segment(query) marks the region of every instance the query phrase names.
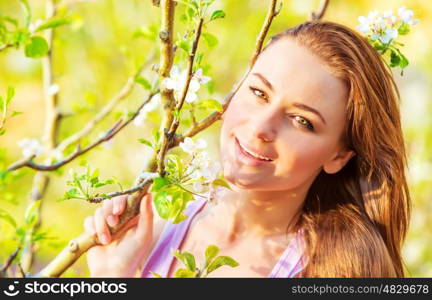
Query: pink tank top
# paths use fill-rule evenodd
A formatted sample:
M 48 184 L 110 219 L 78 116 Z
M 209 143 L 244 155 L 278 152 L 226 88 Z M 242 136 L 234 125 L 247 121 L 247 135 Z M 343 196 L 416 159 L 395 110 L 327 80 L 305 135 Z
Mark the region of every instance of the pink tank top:
M 141 277 L 153 277 L 149 270 L 159 274 L 163 277 L 167 277 L 172 263 L 175 258 L 172 254 L 172 250 L 176 250 L 180 247 L 183 240 L 195 215 L 203 208 L 208 199 L 207 197 L 189 202 L 184 212 L 189 218 L 177 224 L 173 224 L 168 221 L 165 226 L 163 231 L 149 256 L 143 269 Z M 291 241 L 268 276 L 269 278 L 284 277 L 293 277 L 301 271 L 304 267 L 302 257 L 304 246 L 302 231 L 299 231 Z

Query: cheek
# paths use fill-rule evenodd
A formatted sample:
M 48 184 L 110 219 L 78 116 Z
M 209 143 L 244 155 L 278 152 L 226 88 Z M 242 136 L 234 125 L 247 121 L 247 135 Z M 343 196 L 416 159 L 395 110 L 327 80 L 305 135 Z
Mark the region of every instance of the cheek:
M 294 177 L 303 180 L 316 174 L 321 168 L 330 155 L 330 144 L 324 140 L 326 138 L 314 136 L 309 134 L 298 134 L 294 137 L 292 133 L 290 138 L 285 138 L 283 143 L 278 148 L 279 157 L 276 169 L 275 175 L 283 177 Z
M 238 126 L 246 122 L 249 114 L 245 113 L 244 104 L 245 103 L 241 103 L 241 98 L 234 96 L 231 101 L 223 116 L 223 119 L 221 128 L 220 139 L 220 147 L 222 151 L 225 147 L 229 141 L 230 136 L 233 134 L 233 130 Z

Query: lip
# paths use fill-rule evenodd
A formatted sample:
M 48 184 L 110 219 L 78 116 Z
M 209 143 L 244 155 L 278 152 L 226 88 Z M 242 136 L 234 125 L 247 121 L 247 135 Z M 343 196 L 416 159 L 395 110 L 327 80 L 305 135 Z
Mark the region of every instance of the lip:
M 241 162 L 246 165 L 253 166 L 259 166 L 263 165 L 267 163 L 271 163 L 272 161 L 261 160 L 254 157 L 245 152 L 241 147 L 237 138 L 235 136 L 235 150 L 236 156 L 240 162 Z

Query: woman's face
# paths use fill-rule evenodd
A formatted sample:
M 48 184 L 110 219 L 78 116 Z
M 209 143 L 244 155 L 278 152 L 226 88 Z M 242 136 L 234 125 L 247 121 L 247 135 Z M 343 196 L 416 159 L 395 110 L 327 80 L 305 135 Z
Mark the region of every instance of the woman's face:
M 236 186 L 254 190 L 277 190 L 294 189 L 304 186 L 308 187 L 323 168 L 328 173 L 336 173 L 346 164 L 354 153 L 344 148 L 341 139 L 345 123 L 348 91 L 343 82 L 331 74 L 320 59 L 305 48 L 299 46 L 290 38 L 285 37 L 275 42 L 260 55 L 253 68 L 231 101 L 223 117 L 220 141 L 220 150 L 225 178 Z M 261 160 L 244 154 L 239 146 L 238 142 L 247 149 L 271 160 Z

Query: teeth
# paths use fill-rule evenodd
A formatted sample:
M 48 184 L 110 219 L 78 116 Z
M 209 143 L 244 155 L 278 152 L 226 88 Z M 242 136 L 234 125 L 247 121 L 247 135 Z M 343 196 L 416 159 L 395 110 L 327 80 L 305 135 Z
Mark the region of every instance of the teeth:
M 243 150 L 249 154 L 257 158 L 268 161 L 271 161 L 271 159 L 264 157 L 247 149 L 245 146 L 240 143 L 240 140 L 239 143 Z

